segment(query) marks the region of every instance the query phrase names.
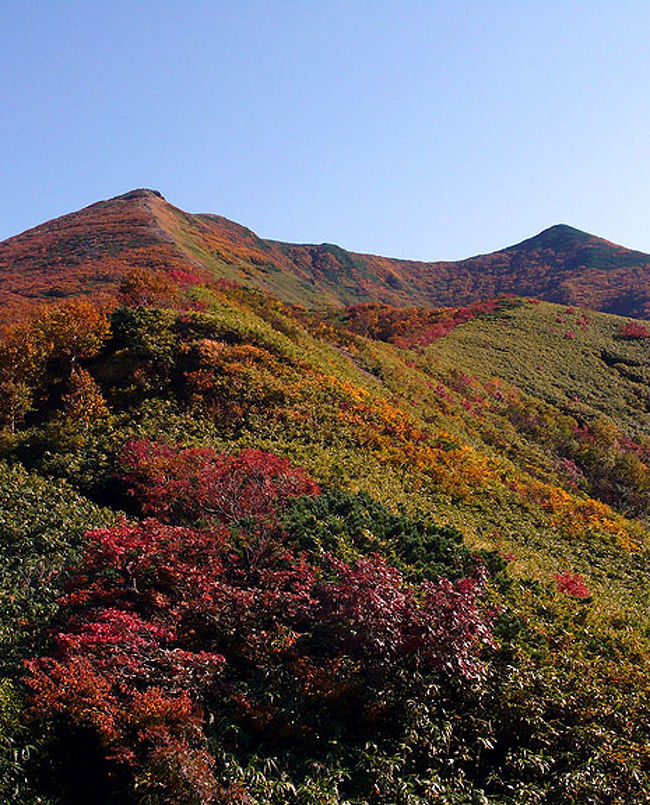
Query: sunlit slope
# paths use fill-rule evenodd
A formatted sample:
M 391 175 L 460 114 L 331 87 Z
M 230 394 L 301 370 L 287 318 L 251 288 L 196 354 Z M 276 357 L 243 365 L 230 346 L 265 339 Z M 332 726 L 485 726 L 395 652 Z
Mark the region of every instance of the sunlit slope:
M 459 306 L 508 292 L 627 315 L 645 317 L 650 296 L 650 257 L 565 225 L 556 225 L 512 247 L 454 262 L 419 262 L 351 252 L 333 244 L 291 244 L 262 238 L 244 226 L 217 215 L 187 213 L 169 203 L 156 191 L 140 189 L 97 203 L 44 224 L 0 243 L 0 302 L 6 310 L 30 300 L 49 301 L 80 294 L 114 296 L 124 275 L 135 268 L 162 272 L 183 286 L 226 280 L 269 293 L 285 302 L 319 308 L 377 301 L 397 306 Z
M 152 191 L 135 191 L 119 197 L 98 203 L 48 222 L 0 243 L 0 302 L 4 308 L 28 302 L 51 301 L 80 294 L 105 297 L 115 293 L 121 278 L 127 270 L 138 267 L 171 273 L 197 270 L 197 264 L 190 261 L 158 223 L 157 216 L 166 203 L 160 196 Z
M 361 365 L 370 366 L 383 381 L 383 394 L 401 402 L 434 443 L 447 449 L 448 460 L 436 490 L 420 480 L 411 503 L 431 487 L 425 506 L 459 525 L 473 543 L 513 552 L 523 573 L 545 576 L 563 566 L 579 569 L 612 607 L 624 606 L 637 617 L 646 610 L 638 604 L 647 599 L 647 519 L 650 493 L 647 385 L 642 379 L 650 360 L 646 341 L 624 341 L 618 334 L 627 320 L 604 314 L 593 314 L 585 324 L 585 313 L 549 304 L 532 304 L 523 300 L 496 315 L 481 317 L 461 325 L 428 347 L 403 350 L 389 344 L 359 339 L 355 359 Z M 630 551 L 618 541 L 628 529 L 636 548 Z M 565 339 L 569 321 L 580 334 Z
M 249 229 L 217 215 L 190 215 L 168 205 L 160 209 L 166 229 L 188 254 L 219 276 L 272 293 L 285 301 L 319 307 L 329 304 L 379 302 L 396 305 L 463 305 L 503 293 L 530 295 L 565 304 L 576 304 L 626 315 L 644 316 L 650 295 L 650 257 L 565 225 L 556 225 L 521 243 L 499 251 L 454 262 L 427 262 L 398 259 L 352 252 L 332 244 L 291 244 L 262 239 Z
M 631 434 L 646 435 L 650 434 L 650 340 L 622 338 L 621 329 L 628 321 L 616 316 L 544 303 L 526 303 L 505 312 L 498 318 L 482 317 L 463 324 L 425 349 L 427 356 L 447 367 L 461 368 L 482 378 L 499 377 L 512 383 L 524 391 L 581 418 L 607 417 Z
M 458 525 L 472 547 L 490 547 L 515 556 L 514 571 L 546 581 L 565 571 L 583 573 L 601 604 L 634 613 L 648 588 L 642 569 L 647 558 L 648 533 L 645 523 L 649 493 L 646 438 L 632 429 L 639 403 L 634 399 L 610 425 L 576 406 L 570 373 L 557 375 L 554 401 L 524 380 L 536 376 L 539 357 L 522 353 L 522 367 L 500 380 L 498 365 L 479 365 L 481 339 L 457 340 L 476 329 L 505 350 L 502 334 L 519 322 L 521 330 L 512 332 L 513 342 L 536 339 L 540 321 L 552 322 L 560 308 L 517 301 L 496 313 L 462 325 L 427 348 L 406 349 L 358 335 L 323 318 L 298 311 L 257 292 L 228 288 L 204 294 L 205 312 L 117 310 L 112 321 L 113 337 L 93 362 L 92 371 L 112 413 L 108 419 L 98 419 L 85 434 L 57 433 L 60 414 L 45 397 L 30 429 L 18 437 L 17 456 L 43 474 L 60 473 L 99 501 L 109 499 L 115 484 L 106 470 L 114 467 L 123 442 L 140 431 L 159 441 L 211 445 L 232 450 L 254 446 L 289 457 L 324 485 L 367 492 L 385 504 L 429 512 L 438 522 Z M 584 358 L 597 393 L 609 371 L 594 347 Z M 565 368 L 580 341 L 557 336 L 557 365 Z M 620 320 L 605 316 L 599 318 L 613 346 Z M 610 601 L 612 578 L 617 578 L 615 601 Z

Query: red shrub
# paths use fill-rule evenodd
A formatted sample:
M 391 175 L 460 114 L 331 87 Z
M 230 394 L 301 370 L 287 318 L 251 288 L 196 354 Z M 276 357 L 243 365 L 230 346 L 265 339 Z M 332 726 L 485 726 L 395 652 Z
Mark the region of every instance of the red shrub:
M 320 571 L 277 544 L 264 563 L 252 567 L 245 559 L 245 550 L 226 532 L 193 531 L 148 520 L 138 526 L 122 526 L 92 532 L 84 560 L 62 601 L 63 625 L 50 656 L 28 662 L 33 714 L 43 718 L 56 716 L 96 734 L 105 756 L 143 780 L 160 774 L 159 764 L 166 764 L 161 802 L 212 802 L 219 790 L 206 749 L 203 702 L 214 712 L 226 714 L 256 741 L 321 741 L 321 734 L 345 711 L 352 723 L 382 704 L 386 690 L 393 689 L 399 703 L 400 679 L 417 671 L 470 680 L 482 676 L 481 647 L 492 645 L 491 626 L 495 615 L 480 606 L 484 574 L 452 584 L 447 580 L 407 584 L 398 571 L 376 555 L 351 566 L 332 558 L 328 582 L 319 580 Z
M 392 343 L 401 348 L 411 348 L 417 346 L 426 346 L 446 335 L 458 326 L 479 316 L 497 311 L 510 304 L 511 295 L 504 294 L 496 298 L 475 302 L 465 307 L 453 308 L 398 308 L 378 303 L 367 303 L 355 305 L 347 308 L 347 326 L 354 332 Z
M 446 579 L 425 582 L 416 586 L 406 584 L 398 570 L 386 564 L 380 556 L 359 560 L 353 568 L 337 560 L 330 559 L 338 575 L 337 581 L 324 586 L 317 592 L 323 607 L 322 619 L 338 632 L 347 653 L 367 662 L 370 667 L 384 675 L 389 674 L 390 664 L 398 659 L 425 670 L 440 669 L 453 675 L 468 678 L 480 676 L 484 669 L 478 658 L 481 645 L 493 645 L 490 627 L 493 615 L 479 606 L 478 599 L 483 591 L 484 575 L 463 579 L 454 585 Z
M 342 723 L 358 733 L 361 718 L 374 730 L 376 714 L 404 706 L 400 696 L 411 695 L 403 680 L 419 674 L 435 674 L 437 679 L 476 679 L 483 675 L 482 648 L 493 645 L 491 629 L 495 613 L 480 605 L 486 573 L 480 565 L 473 578 L 409 583 L 377 554 L 351 565 L 333 557 L 318 557 L 319 567 L 306 554 L 291 548 L 272 515 L 284 496 L 318 493 L 315 483 L 284 459 L 258 451 L 246 451 L 235 458 L 208 450 L 182 450 L 136 441 L 125 450 L 125 464 L 145 509 L 189 519 L 201 516 L 229 522 L 250 518 L 248 531 L 218 525 L 200 529 L 169 525 L 153 519 L 90 532 L 82 562 L 72 575 L 61 603 L 60 625 L 51 654 L 28 663 L 32 710 L 35 717 L 54 718 L 95 734 L 104 756 L 137 781 L 138 791 L 162 803 L 210 803 L 223 796 L 207 752 L 205 708 L 255 745 L 303 746 L 311 740 L 315 752 L 323 751 Z M 263 531 L 266 542 L 264 551 L 254 551 Z M 157 790 L 149 793 L 147 779 Z
M 558 591 L 577 598 L 584 599 L 590 598 L 591 594 L 580 574 L 575 574 L 565 571 L 566 572 L 556 574 L 555 578 Z
M 221 535 L 210 535 L 148 521 L 139 526 L 123 525 L 90 533 L 84 560 L 61 603 L 66 618 L 64 628 L 55 635 L 52 655 L 28 663 L 33 712 L 41 717 L 58 714 L 76 726 L 94 731 L 107 757 L 122 765 L 139 769 L 174 747 L 204 771 L 195 782 L 201 793 L 216 787 L 203 745 L 202 712 L 197 702 L 223 667 L 224 657 L 206 650 L 188 638 L 183 625 L 187 608 L 210 593 L 211 577 L 220 570 Z M 187 802 L 211 802 L 211 798 L 187 798 Z
M 125 446 L 122 461 L 125 472 L 124 478 L 132 487 L 132 492 L 141 504 L 143 512 L 167 521 L 195 522 L 206 519 L 229 523 L 246 518 L 269 519 L 285 497 L 319 494 L 319 486 L 303 471 L 294 467 L 284 458 L 258 450 L 246 450 L 235 456 L 204 448 L 181 448 L 140 440 L 131 442 Z
M 619 335 L 621 338 L 630 339 L 641 339 L 650 338 L 650 332 L 646 326 L 639 322 L 631 322 L 621 327 Z

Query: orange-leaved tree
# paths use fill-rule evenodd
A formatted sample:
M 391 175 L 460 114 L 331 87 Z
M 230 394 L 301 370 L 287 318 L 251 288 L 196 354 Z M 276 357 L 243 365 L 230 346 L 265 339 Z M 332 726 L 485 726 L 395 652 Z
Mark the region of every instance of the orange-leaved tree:
M 47 346 L 50 359 L 60 363 L 71 374 L 79 362 L 94 357 L 100 350 L 109 336 L 110 326 L 106 308 L 89 299 L 80 297 L 68 300 L 56 306 L 46 309 L 42 317 L 34 323 L 33 328 Z

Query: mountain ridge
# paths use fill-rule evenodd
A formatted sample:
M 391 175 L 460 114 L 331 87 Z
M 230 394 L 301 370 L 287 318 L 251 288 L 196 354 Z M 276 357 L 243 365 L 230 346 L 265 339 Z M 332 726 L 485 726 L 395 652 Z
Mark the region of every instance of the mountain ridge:
M 398 306 L 458 306 L 506 293 L 644 318 L 650 314 L 650 255 L 631 250 L 563 223 L 554 225 L 510 247 L 456 261 L 417 261 L 351 251 L 330 243 L 289 243 L 260 237 L 248 227 L 213 213 L 190 214 L 169 203 L 158 190 L 139 188 L 44 223 L 0 243 L 0 304 L 11 306 L 26 297 L 46 300 L 81 293 L 112 295 L 128 267 L 190 273 L 202 281 L 221 279 L 256 288 L 286 302 L 310 307 L 339 306 L 376 302 Z

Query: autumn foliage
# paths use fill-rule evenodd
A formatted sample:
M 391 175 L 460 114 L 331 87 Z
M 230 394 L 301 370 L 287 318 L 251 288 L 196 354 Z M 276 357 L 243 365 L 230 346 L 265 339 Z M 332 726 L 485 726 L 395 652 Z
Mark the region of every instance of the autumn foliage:
M 345 320 L 346 326 L 354 332 L 376 339 L 393 343 L 402 348 L 411 348 L 417 346 L 427 346 L 450 332 L 461 324 L 482 315 L 495 313 L 513 304 L 509 297 L 503 296 L 498 298 L 476 302 L 465 307 L 436 309 L 412 307 L 398 308 L 380 304 L 360 304 L 346 308 Z
M 158 270 L 152 270 L 137 266 L 126 269 L 121 279 L 118 292 L 118 298 L 121 304 L 128 306 L 161 307 L 171 307 L 176 301 L 179 289 L 177 285 L 168 273 Z
M 202 735 L 202 717 L 196 700 L 224 663 L 223 656 L 195 648 L 185 638 L 182 622 L 188 607 L 205 593 L 210 580 L 201 570 L 206 564 L 218 574 L 220 541 L 217 535 L 206 535 L 147 521 L 137 527 L 123 526 L 93 533 L 83 564 L 61 603 L 69 617 L 55 637 L 53 655 L 30 663 L 35 716 L 62 715 L 70 723 L 93 732 L 107 756 L 119 765 L 137 769 L 165 758 L 167 763 L 184 769 L 189 765 L 202 771 L 190 781 L 174 779 L 169 793 L 185 788 L 188 802 L 208 801 L 214 785 Z
M 91 300 L 84 298 L 75 298 L 46 309 L 43 316 L 34 325 L 37 336 L 47 344 L 49 360 L 58 361 L 72 370 L 76 367 L 79 361 L 93 357 L 97 353 L 108 338 L 110 327 L 106 310 Z
M 62 404 L 70 415 L 79 416 L 83 422 L 87 422 L 107 412 L 100 389 L 81 363 L 94 357 L 106 342 L 110 334 L 109 307 L 85 298 L 75 298 L 42 308 L 39 314 L 13 325 L 4 327 L 0 335 L 0 419 L 13 432 L 26 416 L 38 406 L 39 396 L 49 400 L 53 388 L 64 385 Z
M 638 322 L 630 322 L 627 324 L 622 326 L 620 333 L 620 337 L 626 339 L 641 339 L 650 338 L 650 332 L 645 324 Z
M 556 574 L 555 578 L 558 591 L 570 596 L 581 599 L 586 599 L 590 598 L 591 594 L 584 580 L 580 574 L 572 574 L 568 571 Z
M 650 307 L 647 279 L 648 256 L 560 224 L 509 248 L 455 262 L 418 262 L 354 253 L 330 244 L 300 245 L 263 240 L 244 226 L 215 215 L 190 215 L 170 205 L 156 191 L 136 190 L 46 223 L 0 244 L 0 269 L 4 278 L 0 296 L 4 310 L 15 310 L 25 296 L 47 302 L 87 293 L 106 298 L 120 293 L 125 304 L 167 304 L 178 299 L 178 289 L 215 278 L 264 289 L 289 302 L 319 306 L 326 304 L 354 305 L 362 301 L 379 302 L 397 307 L 422 306 L 464 306 L 509 293 L 633 316 L 646 316 Z
M 254 740 L 322 751 L 323 741 L 334 737 L 335 724 L 353 734 L 365 722 L 377 730 L 399 705 L 401 677 L 405 672 L 469 680 L 483 677 L 482 649 L 494 645 L 491 626 L 495 615 L 480 602 L 486 575 L 479 563 L 473 576 L 453 583 L 443 578 L 408 584 L 401 573 L 376 554 L 350 564 L 336 557 L 297 551 L 273 515 L 291 496 L 319 494 L 316 484 L 282 457 L 249 450 L 236 456 L 136 442 L 126 448 L 124 460 L 143 508 L 168 520 L 193 522 L 185 528 L 151 519 L 90 532 L 84 557 L 68 583 L 51 655 L 29 662 L 34 717 L 54 719 L 95 735 L 116 780 L 129 779 L 136 790 L 168 803 L 230 801 L 216 777 L 208 747 L 207 717 L 226 719 Z M 248 527 L 228 530 L 246 518 Z M 390 687 L 392 704 L 382 701 Z M 209 528 L 196 527 L 209 519 Z
M 255 519 L 258 523 L 268 520 L 285 499 L 293 496 L 318 494 L 320 488 L 301 470 L 294 467 L 284 458 L 258 450 L 246 450 L 237 455 L 221 454 L 209 448 L 193 448 L 183 449 L 144 440 L 127 443 L 123 453 L 124 478 L 142 507 L 143 512 L 168 522 L 193 522 L 215 520 L 229 524 L 245 519 Z
M 465 265 L 411 264 L 348 253 L 338 247 L 276 245 L 216 216 L 185 216 L 149 191 L 139 191 L 37 232 L 0 254 L 25 258 L 8 278 L 5 295 L 21 289 L 47 302 L 13 317 L 0 338 L 0 668 L 0 797 L 19 803 L 87 802 L 288 804 L 357 802 L 372 805 L 489 802 L 642 802 L 650 787 L 647 625 L 641 601 L 647 572 L 650 445 L 646 431 L 648 364 L 646 345 L 607 315 L 494 295 L 524 282 L 526 294 L 545 294 L 550 272 L 562 267 L 561 297 L 619 308 L 643 302 L 641 276 L 633 296 L 621 297 L 616 278 L 633 276 L 632 257 L 560 228 L 497 256 L 486 255 Z M 280 276 L 288 299 L 334 305 L 319 311 L 284 303 L 267 293 Z M 583 267 L 611 255 L 592 290 L 577 281 Z M 455 307 L 424 307 L 431 298 Z

